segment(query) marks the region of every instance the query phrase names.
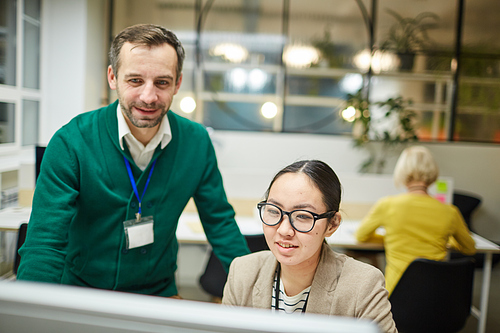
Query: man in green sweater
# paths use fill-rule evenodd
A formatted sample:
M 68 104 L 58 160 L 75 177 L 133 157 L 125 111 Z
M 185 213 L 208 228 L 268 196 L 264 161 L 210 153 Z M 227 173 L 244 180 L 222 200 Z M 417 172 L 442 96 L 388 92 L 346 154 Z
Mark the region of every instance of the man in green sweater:
M 226 269 L 234 258 L 250 253 L 234 219 L 234 212 L 226 197 L 211 140 L 203 126 L 174 114 L 169 107 L 182 82 L 182 67 L 185 53 L 181 43 L 171 31 L 157 25 L 137 25 L 125 29 L 116 36 L 111 47 L 108 80 L 111 89 L 117 90 L 118 101 L 97 110 L 79 115 L 55 133 L 46 149 L 33 200 L 33 204 L 26 241 L 20 250 L 21 260 L 17 279 L 56 283 L 163 296 L 177 296 L 175 274 L 178 246 L 176 231 L 178 220 L 189 199 L 193 197 L 209 243 Z

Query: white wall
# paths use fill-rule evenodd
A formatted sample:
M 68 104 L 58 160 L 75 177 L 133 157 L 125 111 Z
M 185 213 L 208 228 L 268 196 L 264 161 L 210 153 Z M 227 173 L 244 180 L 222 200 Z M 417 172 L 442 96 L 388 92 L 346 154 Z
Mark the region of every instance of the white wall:
M 106 70 L 108 62 L 107 57 L 109 47 L 107 42 L 108 36 L 108 6 L 107 1 L 99 0 L 87 0 L 87 36 L 86 43 L 85 98 L 84 111 L 94 110 L 102 105 L 100 105 L 106 97 L 108 85 L 107 80 L 107 74 Z
M 448 144 L 430 144 L 428 147 L 436 158 L 442 173 L 453 177 L 456 189 L 463 190 L 475 193 L 482 197 L 483 201 L 477 212 L 473 216 L 473 224 L 476 231 L 483 236 L 489 239 L 500 241 L 500 173 L 499 169 L 500 163 L 500 145 L 465 144 L 466 143 Z
M 366 156 L 363 150 L 353 148 L 351 138 L 323 135 L 285 134 L 227 131 L 215 131 L 212 135 L 218 158 L 219 166 L 223 175 L 226 190 L 229 197 L 250 198 L 261 198 L 275 173 L 288 164 L 301 159 L 319 159 L 328 163 L 337 173 L 343 186 L 343 199 L 352 202 L 366 202 L 393 192 L 395 189 L 389 186 L 377 188 L 378 176 L 357 174 L 357 169 Z M 453 178 L 454 188 L 478 194 L 483 198 L 482 204 L 473 216 L 473 224 L 478 233 L 492 240 L 500 241 L 500 172 L 498 171 L 500 163 L 500 147 L 495 145 L 457 143 L 431 143 L 426 145 L 435 157 L 440 168 L 440 175 Z M 389 178 L 398 156 L 394 156 L 388 160 L 387 174 L 381 178 Z M 381 180 L 380 184 L 388 182 Z
M 100 75 L 97 73 L 103 71 L 105 58 L 103 56 L 106 32 L 104 28 L 104 8 L 106 1 L 94 0 L 43 0 L 42 5 L 42 95 L 40 143 L 46 144 L 57 130 L 78 114 L 99 107 L 105 72 Z

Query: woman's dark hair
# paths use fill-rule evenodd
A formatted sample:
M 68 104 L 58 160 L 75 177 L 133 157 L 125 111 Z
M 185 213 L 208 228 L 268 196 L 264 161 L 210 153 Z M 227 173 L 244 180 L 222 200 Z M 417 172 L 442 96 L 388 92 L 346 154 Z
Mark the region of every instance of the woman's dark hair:
M 268 188 L 265 194 L 265 200 L 267 200 L 269 195 L 270 190 L 275 181 L 281 176 L 287 173 L 303 173 L 308 176 L 310 180 L 314 183 L 323 195 L 323 201 L 328 211 L 337 211 L 338 213 L 341 199 L 341 184 L 335 172 L 324 162 L 317 160 L 301 160 L 303 161 L 298 161 L 284 168 L 275 175 Z

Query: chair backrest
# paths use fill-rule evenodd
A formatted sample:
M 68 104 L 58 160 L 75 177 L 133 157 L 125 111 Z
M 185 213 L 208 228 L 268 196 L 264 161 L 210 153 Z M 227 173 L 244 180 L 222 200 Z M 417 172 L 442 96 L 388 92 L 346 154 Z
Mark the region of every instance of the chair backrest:
M 27 231 L 28 223 L 22 223 L 19 228 L 18 232 L 18 236 L 16 249 L 14 262 L 13 271 L 14 275 L 17 275 L 18 268 L 20 264 L 21 258 L 18 252 L 20 248 L 24 243 L 25 241 Z
M 264 234 L 259 234 L 255 235 L 246 235 L 244 236 L 247 242 L 247 244 L 251 252 L 256 252 L 264 250 L 269 250 Z
M 454 191 L 453 195 L 453 199 L 452 203 L 459 209 L 466 223 L 470 230 L 472 230 L 472 226 L 471 217 L 472 214 L 478 207 L 481 204 L 482 200 L 479 196 L 469 193 Z
M 35 148 L 35 183 L 38 178 L 40 171 L 42 159 L 46 148 L 45 146 L 41 146 L 37 145 Z
M 425 259 L 417 259 L 410 264 L 402 276 L 389 298 L 392 308 L 393 317 L 399 332 L 405 333 L 420 332 L 457 332 L 463 328 L 470 313 L 472 298 L 474 271 L 474 261 L 471 257 L 444 262 Z
M 222 298 L 224 286 L 227 280 L 227 274 L 219 260 L 212 251 L 211 253 L 204 272 L 200 277 L 199 281 L 201 286 L 206 292 L 215 297 Z M 269 249 L 266 242 L 263 234 L 256 235 L 244 235 L 251 253 Z

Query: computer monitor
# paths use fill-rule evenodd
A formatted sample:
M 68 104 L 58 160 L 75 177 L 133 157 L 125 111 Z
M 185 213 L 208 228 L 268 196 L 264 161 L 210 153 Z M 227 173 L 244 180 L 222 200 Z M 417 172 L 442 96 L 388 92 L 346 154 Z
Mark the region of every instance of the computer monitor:
M 375 323 L 342 317 L 331 317 L 313 314 L 295 315 L 275 314 L 267 310 L 227 307 L 216 304 L 141 295 L 68 286 L 18 281 L 12 282 L 0 281 L 0 327 L 2 332 L 16 333 L 21 332 L 53 333 L 64 332 L 78 333 L 83 332 L 102 333 L 165 332 L 198 333 L 205 332 L 293 332 L 374 333 L 379 331 Z
M 46 147 L 44 146 L 37 146 L 39 145 L 35 146 L 35 183 L 38 178 L 40 171 L 41 164 L 42 160 Z

